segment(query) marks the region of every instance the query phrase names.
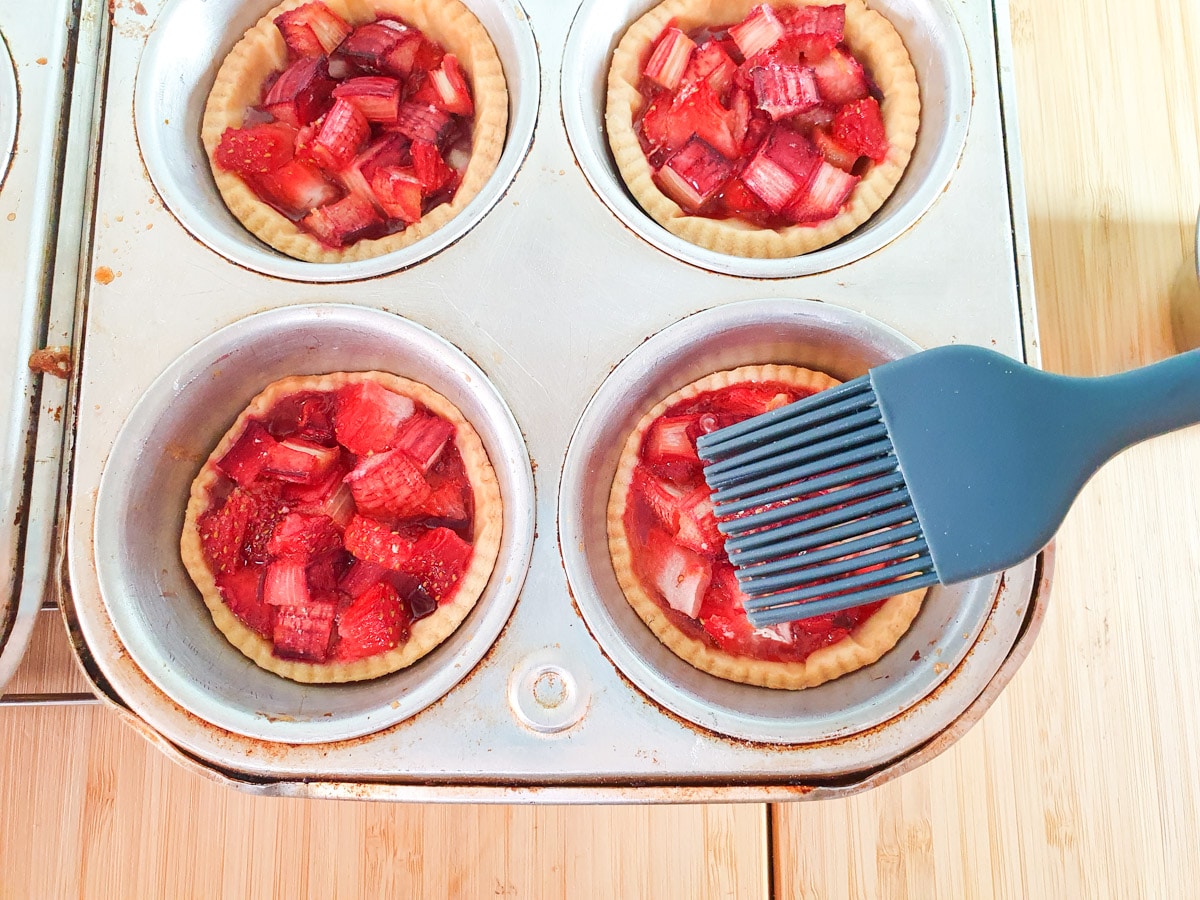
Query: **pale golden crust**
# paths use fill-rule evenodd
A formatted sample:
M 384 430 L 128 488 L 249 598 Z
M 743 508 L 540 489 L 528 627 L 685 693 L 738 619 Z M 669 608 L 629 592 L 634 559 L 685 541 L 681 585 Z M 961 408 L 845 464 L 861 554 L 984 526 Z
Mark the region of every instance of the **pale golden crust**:
M 375 678 L 406 667 L 430 652 L 453 632 L 472 609 L 488 583 L 498 555 L 502 526 L 502 507 L 498 482 L 479 436 L 454 405 L 426 385 L 383 372 L 362 372 L 286 378 L 268 385 L 241 414 L 210 455 L 193 482 L 181 540 L 181 556 L 217 626 L 233 645 L 262 668 L 293 680 L 308 683 L 346 682 Z M 202 547 L 196 520 L 209 506 L 209 489 L 221 476 L 215 465 L 235 443 L 251 417 L 262 417 L 285 396 L 304 391 L 334 392 L 345 385 L 370 380 L 414 400 L 457 427 L 455 440 L 474 493 L 474 552 L 450 604 L 440 605 L 432 615 L 413 623 L 409 640 L 389 652 L 351 662 L 317 664 L 281 659 L 273 654 L 271 644 L 236 618 L 222 599 Z
M 873 165 L 856 187 L 844 209 L 835 218 L 812 226 L 797 225 L 777 230 L 765 229 L 733 219 L 717 220 L 687 214 L 655 185 L 651 170 L 632 124 L 644 101 L 638 91 L 642 67 L 653 42 L 671 19 L 684 33 L 701 26 L 736 23 L 763 0 L 667 0 L 638 19 L 625 34 L 614 53 L 608 81 L 606 123 L 609 142 L 619 170 L 633 197 L 652 218 L 676 235 L 707 249 L 741 257 L 774 258 L 797 256 L 830 244 L 853 231 L 880 208 L 902 177 L 915 144 L 920 115 L 920 101 L 915 72 L 908 53 L 891 23 L 859 0 L 846 0 L 845 42 L 856 57 L 867 67 L 884 96 L 881 109 L 890 148 L 885 161 Z M 812 5 L 831 5 L 844 0 L 802 0 Z M 775 5 L 792 6 L 801 4 L 790 0 Z
M 879 610 L 841 641 L 815 651 L 802 662 L 772 662 L 734 654 L 709 645 L 685 633 L 674 624 L 636 574 L 624 524 L 625 512 L 641 442 L 651 423 L 671 406 L 698 394 L 749 381 L 773 381 L 818 392 L 839 383 L 827 375 L 794 366 L 760 365 L 713 373 L 690 384 L 667 397 L 644 415 L 627 439 L 621 453 L 611 489 L 607 513 L 607 528 L 610 552 L 617 579 L 630 604 L 659 640 L 684 660 L 699 669 L 725 679 L 763 687 L 795 690 L 817 685 L 872 663 L 893 647 L 909 627 L 919 610 L 926 589 L 907 592 L 887 600 Z
M 259 103 L 262 84 L 271 73 L 284 68 L 287 58 L 286 47 L 273 18 L 310 0 L 284 0 L 250 28 L 222 63 L 206 105 L 201 134 L 216 184 L 231 212 L 258 238 L 289 256 L 312 262 L 345 262 L 370 258 L 399 250 L 434 232 L 461 212 L 492 175 L 502 153 L 508 118 L 508 98 L 503 68 L 485 28 L 459 0 L 323 0 L 329 8 L 353 25 L 374 21 L 379 15 L 393 15 L 412 25 L 457 57 L 470 80 L 475 109 L 471 156 L 453 200 L 434 209 L 404 231 L 375 240 L 363 240 L 343 249 L 328 248 L 258 198 L 239 177 L 212 164 L 213 152 L 226 128 L 241 128 L 247 108 Z

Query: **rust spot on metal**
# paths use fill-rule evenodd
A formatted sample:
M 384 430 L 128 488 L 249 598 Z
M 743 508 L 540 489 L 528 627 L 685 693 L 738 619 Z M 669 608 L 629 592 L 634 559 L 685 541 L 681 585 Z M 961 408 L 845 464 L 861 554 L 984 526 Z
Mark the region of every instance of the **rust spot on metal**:
M 29 357 L 28 366 L 32 371 L 44 374 L 49 374 L 64 379 L 69 378 L 73 371 L 71 348 L 67 346 L 51 346 L 34 351 Z

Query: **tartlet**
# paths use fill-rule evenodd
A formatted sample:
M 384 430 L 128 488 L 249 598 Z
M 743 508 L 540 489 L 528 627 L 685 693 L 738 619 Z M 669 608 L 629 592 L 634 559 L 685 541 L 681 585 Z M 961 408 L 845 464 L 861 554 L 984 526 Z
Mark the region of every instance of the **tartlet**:
M 254 236 L 287 255 L 311 262 L 333 263 L 366 259 L 399 250 L 429 235 L 461 213 L 494 172 L 503 149 L 508 117 L 508 96 L 503 69 L 486 29 L 459 0 L 284 0 L 250 28 L 223 61 L 205 106 L 201 134 L 216 185 L 229 209 Z M 314 7 L 323 7 L 354 29 L 383 22 L 399 33 L 412 28 L 435 45 L 439 82 L 421 72 L 422 88 L 413 75 L 421 66 L 397 51 L 392 57 L 367 35 L 353 54 L 342 52 L 343 29 L 316 33 L 311 53 L 326 60 L 324 70 L 297 76 L 309 91 L 315 76 L 322 89 L 302 96 L 297 107 L 320 114 L 312 123 L 278 121 L 262 107 L 279 74 L 305 57 L 303 43 L 282 34 L 291 17 L 304 16 Z M 277 123 L 300 132 L 282 143 L 286 158 L 304 162 L 305 172 L 287 174 L 285 185 L 256 191 L 242 175 L 218 163 L 218 150 L 227 131 Z M 425 134 L 423 120 L 403 133 L 394 130 L 396 123 L 358 117 L 368 102 L 379 104 L 379 83 L 397 79 L 402 104 L 412 101 L 439 114 L 470 118 L 469 141 L 440 120 Z M 389 134 L 437 144 L 440 153 L 423 166 L 406 145 L 379 148 Z M 339 126 L 329 138 L 335 156 L 307 153 L 331 118 Z M 361 136 L 365 121 L 370 137 L 356 140 L 350 163 L 340 157 L 338 142 L 348 134 Z M 299 223 L 312 211 L 340 203 L 346 208 L 322 217 L 308 230 Z M 225 160 L 243 158 L 257 148 L 253 140 L 226 151 Z M 269 132 L 256 141 L 278 154 L 280 142 Z M 356 91 L 342 86 L 351 79 L 378 83 Z M 384 165 L 389 178 L 377 186 L 371 176 Z M 339 99 L 328 91 L 330 78 L 348 95 Z M 276 178 L 272 164 L 264 164 L 265 176 Z M 442 66 L 442 51 L 456 63 Z M 340 119 L 355 119 L 341 129 Z M 437 98 L 437 87 L 450 101 Z
M 211 453 L 192 484 L 181 540 L 181 557 L 219 629 L 233 645 L 262 668 L 300 682 L 342 682 L 374 678 L 413 664 L 451 635 L 475 605 L 488 582 L 497 559 L 502 527 L 501 497 L 495 474 L 478 434 L 451 402 L 428 386 L 387 373 L 365 372 L 291 377 L 272 383 L 254 398 Z
M 726 558 L 694 445 L 698 434 L 739 421 L 839 383 L 825 374 L 793 366 L 760 365 L 712 373 L 672 393 L 644 415 L 624 443 L 610 492 L 606 519 L 609 549 L 617 580 L 631 606 L 661 642 L 694 667 L 724 679 L 764 687 L 795 690 L 814 686 L 875 662 L 896 644 L 918 613 L 926 590 L 911 591 L 856 609 L 765 629 L 754 629 L 746 619 L 732 567 Z
M 920 102 L 915 69 L 892 23 L 859 0 L 844 2 L 844 24 L 837 12 L 843 5 L 822 0 L 765 4 L 758 0 L 667 0 L 637 19 L 618 43 L 608 75 L 605 127 L 616 164 L 632 196 L 655 221 L 680 237 L 709 250 L 742 257 L 777 258 L 801 255 L 836 241 L 867 221 L 894 191 L 910 159 L 919 125 Z M 793 34 L 785 20 L 794 10 L 832 11 L 843 40 L 832 46 L 820 33 Z M 688 140 L 677 124 L 657 125 L 652 136 L 645 125 L 658 97 L 673 95 L 671 117 L 688 104 L 701 123 Z M 757 20 L 766 16 L 781 37 L 772 45 Z M 838 113 L 850 122 L 841 139 L 831 137 Z M 783 165 L 793 178 L 785 184 L 768 183 Z M 865 126 L 873 132 L 858 146 L 846 149 L 861 137 Z M 716 97 L 703 96 L 701 82 L 713 87 Z M 826 29 L 819 20 L 796 27 Z M 746 29 L 735 42 L 730 27 Z M 741 179 L 754 165 L 757 178 Z M 744 59 L 739 46 L 754 54 Z

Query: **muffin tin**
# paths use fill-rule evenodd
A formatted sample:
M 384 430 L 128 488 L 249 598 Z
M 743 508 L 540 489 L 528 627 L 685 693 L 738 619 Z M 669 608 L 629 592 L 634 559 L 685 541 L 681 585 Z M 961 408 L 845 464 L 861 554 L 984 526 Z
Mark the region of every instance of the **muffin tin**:
M 253 791 L 293 795 L 455 800 L 621 801 L 784 798 L 841 794 L 885 780 L 942 750 L 980 716 L 1027 652 L 1043 613 L 1048 574 L 1045 557 L 930 602 L 900 649 L 873 668 L 813 692 L 781 694 L 729 684 L 672 666 L 642 626 L 622 624 L 596 531 L 596 503 L 618 448 L 612 437 L 642 412 L 639 403 L 729 359 L 759 357 L 824 366 L 844 376 L 920 345 L 975 342 L 1036 361 L 1024 218 L 1007 67 L 1006 11 L 979 0 L 877 3 L 913 49 L 930 124 L 895 198 L 863 231 L 816 255 L 767 267 L 676 247 L 614 187 L 598 110 L 605 57 L 621 32 L 650 2 L 586 3 L 577 10 L 553 0 L 469 0 L 497 40 L 512 92 L 509 143 L 485 207 L 462 231 L 375 270 L 299 267 L 225 227 L 197 147 L 202 99 L 226 48 L 271 2 L 221 3 L 222 15 L 173 0 L 113 10 L 101 161 L 92 212 L 91 275 L 81 301 L 83 346 L 71 468 L 66 474 L 69 578 L 59 587 L 81 660 L 109 705 L 177 760 Z M 346 367 L 347 352 L 366 366 L 430 365 L 445 386 L 457 371 L 505 486 L 509 549 L 481 607 L 423 671 L 353 689 L 238 685 L 236 701 L 204 680 L 202 650 L 214 650 L 223 681 L 244 675 L 218 647 L 174 549 L 189 480 L 242 403 L 293 362 L 304 372 Z M 389 353 L 360 357 L 328 323 L 375 321 Z M 390 690 L 402 711 L 378 702 Z

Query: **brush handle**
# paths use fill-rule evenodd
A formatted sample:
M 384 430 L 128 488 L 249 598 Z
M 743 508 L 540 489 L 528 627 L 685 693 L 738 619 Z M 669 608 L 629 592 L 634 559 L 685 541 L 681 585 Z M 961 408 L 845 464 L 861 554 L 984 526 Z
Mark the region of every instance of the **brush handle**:
M 1085 379 L 1081 388 L 1096 391 L 1100 408 L 1111 410 L 1113 428 L 1103 445 L 1097 448 L 1105 460 L 1118 452 L 1141 441 L 1200 421 L 1200 350 L 1192 350 L 1161 362 L 1125 373 L 1099 378 Z

